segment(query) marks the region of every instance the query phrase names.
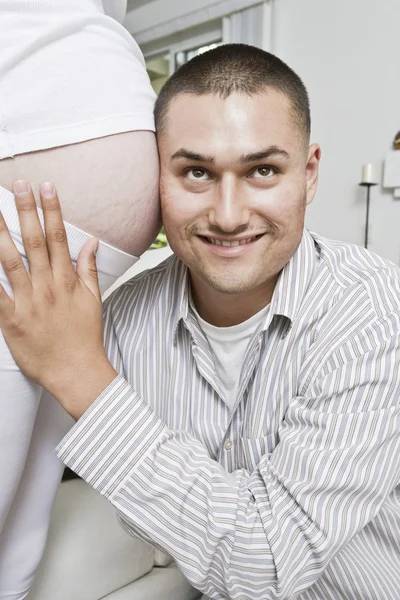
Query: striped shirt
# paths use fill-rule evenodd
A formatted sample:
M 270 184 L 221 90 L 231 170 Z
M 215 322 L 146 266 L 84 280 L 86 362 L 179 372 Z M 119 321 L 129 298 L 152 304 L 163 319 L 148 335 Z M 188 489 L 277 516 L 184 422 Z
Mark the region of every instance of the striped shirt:
M 121 286 L 105 303 L 105 345 L 111 361 L 119 374 L 68 433 L 56 450 L 60 458 L 114 505 L 126 530 L 172 555 L 190 582 L 210 598 L 245 600 L 398 600 L 400 596 L 400 269 L 360 247 L 327 240 L 305 230 L 300 247 L 280 275 L 265 320 L 254 333 L 244 359 L 237 402 L 231 410 L 225 402 L 222 383 L 215 374 L 212 351 L 188 303 L 190 281 L 186 267 L 175 256 Z

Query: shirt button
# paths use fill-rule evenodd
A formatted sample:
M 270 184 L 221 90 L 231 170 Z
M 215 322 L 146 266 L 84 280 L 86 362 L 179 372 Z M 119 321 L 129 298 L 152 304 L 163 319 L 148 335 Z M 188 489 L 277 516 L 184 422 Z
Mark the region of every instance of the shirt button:
M 225 450 L 227 450 L 227 451 L 231 450 L 232 446 L 232 441 L 228 439 L 228 440 L 225 441 L 224 446 Z

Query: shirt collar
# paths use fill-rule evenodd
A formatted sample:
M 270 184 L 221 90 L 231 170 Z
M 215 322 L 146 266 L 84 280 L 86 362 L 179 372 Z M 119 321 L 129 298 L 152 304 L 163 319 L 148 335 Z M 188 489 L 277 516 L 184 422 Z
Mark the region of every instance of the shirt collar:
M 181 260 L 175 257 L 177 262 L 177 269 L 175 277 L 176 281 L 174 288 L 176 292 L 175 301 L 173 300 L 173 304 L 175 304 L 175 309 L 172 313 L 173 317 L 172 329 L 174 334 L 173 340 L 175 345 L 178 327 L 182 323 L 186 323 L 188 318 L 189 310 L 190 278 L 188 269 Z
M 317 262 L 319 258 L 319 247 L 309 231 L 304 229 L 301 242 L 297 250 L 290 260 L 282 270 L 275 288 L 271 302 L 271 316 L 281 315 L 287 318 L 291 325 L 295 319 L 301 306 L 305 294 L 313 278 Z
M 271 302 L 271 308 L 263 325 L 262 329 L 267 330 L 275 314 L 286 317 L 289 323 L 288 331 L 294 320 L 300 308 L 304 296 L 312 279 L 319 256 L 319 247 L 309 231 L 305 229 L 298 249 L 290 260 L 282 270 L 275 288 Z M 175 344 L 178 325 L 182 322 L 188 327 L 189 308 L 190 280 L 188 268 L 178 259 L 179 264 L 176 276 L 175 289 L 177 293 L 175 305 L 173 328 Z

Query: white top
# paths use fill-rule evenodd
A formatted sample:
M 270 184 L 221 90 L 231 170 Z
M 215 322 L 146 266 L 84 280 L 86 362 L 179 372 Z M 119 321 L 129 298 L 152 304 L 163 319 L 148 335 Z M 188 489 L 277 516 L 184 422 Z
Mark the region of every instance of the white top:
M 227 327 L 216 327 L 205 321 L 198 313 L 191 298 L 190 305 L 197 318 L 198 322 L 208 341 L 214 354 L 214 362 L 217 377 L 219 380 L 225 393 L 225 400 L 230 409 L 234 409 L 239 389 L 241 372 L 247 348 L 254 333 L 267 317 L 270 305 L 268 305 L 249 319 L 235 326 Z
M 155 95 L 150 84 L 142 54 L 137 44 L 124 27 L 112 17 L 123 18 L 127 2 L 119 0 L 32 0 L 28 1 L 0 0 L 0 159 L 27 152 L 75 143 L 126 131 L 141 130 L 154 130 L 153 110 Z

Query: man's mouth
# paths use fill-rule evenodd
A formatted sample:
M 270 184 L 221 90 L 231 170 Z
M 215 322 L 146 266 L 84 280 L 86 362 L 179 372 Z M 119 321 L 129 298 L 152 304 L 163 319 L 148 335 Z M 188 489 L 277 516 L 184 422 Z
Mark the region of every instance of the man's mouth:
M 233 247 L 237 246 L 244 245 L 251 243 L 255 241 L 265 234 L 259 234 L 251 237 L 229 240 L 219 238 L 215 238 L 204 236 L 200 236 L 204 240 L 213 245 L 229 247 Z

